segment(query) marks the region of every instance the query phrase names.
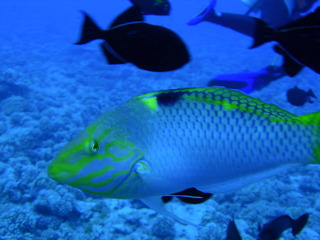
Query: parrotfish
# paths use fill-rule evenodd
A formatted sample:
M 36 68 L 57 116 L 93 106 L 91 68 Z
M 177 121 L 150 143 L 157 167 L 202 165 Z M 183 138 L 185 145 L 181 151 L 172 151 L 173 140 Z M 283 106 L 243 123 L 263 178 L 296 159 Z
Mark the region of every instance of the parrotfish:
M 237 190 L 246 185 L 276 174 L 282 174 L 289 168 L 299 164 L 320 164 L 320 131 L 319 127 L 320 112 L 301 116 L 296 116 L 276 106 L 246 95 L 238 91 L 216 87 L 205 87 L 157 91 L 137 96 L 117 107 L 106 112 L 90 125 L 63 149 L 51 163 L 48 169 L 49 176 L 53 179 L 95 195 L 119 199 L 140 199 L 150 207 L 181 222 L 187 222 L 165 210 L 164 205 L 161 201 L 161 196 L 172 196 L 187 189 L 194 188 L 202 192 L 214 194 Z

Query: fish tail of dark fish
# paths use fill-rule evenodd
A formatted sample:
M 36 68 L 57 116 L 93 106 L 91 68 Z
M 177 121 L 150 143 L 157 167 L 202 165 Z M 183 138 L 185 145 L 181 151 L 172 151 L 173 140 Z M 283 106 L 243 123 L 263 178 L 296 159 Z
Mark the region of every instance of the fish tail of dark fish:
M 288 76 L 293 77 L 297 75 L 303 68 L 304 66 L 291 57 L 289 53 L 283 49 L 280 45 L 276 45 L 272 48 L 274 48 L 274 51 L 283 56 L 283 62 L 282 67 L 285 71 Z
M 103 33 L 104 31 L 100 29 L 97 25 L 87 13 L 83 12 L 82 12 L 84 16 L 84 20 L 83 22 L 81 35 L 79 41 L 78 40 L 75 44 L 79 45 L 87 43 L 94 40 L 103 38 Z
M 250 49 L 252 49 L 264 44 L 265 43 L 275 40 L 276 32 L 277 31 L 270 27 L 265 23 L 265 22 L 260 19 L 256 18 L 253 18 L 256 22 L 255 30 L 254 35 L 254 41 Z
M 225 239 L 226 240 L 242 240 L 241 236 L 237 227 L 234 219 L 230 221 L 228 225 L 227 231 L 227 235 Z
M 300 233 L 307 223 L 308 219 L 310 214 L 309 213 L 305 213 L 307 214 L 304 214 L 297 219 L 295 220 L 293 220 L 292 228 L 292 232 L 293 236 L 295 236 Z
M 309 89 L 308 93 L 309 97 L 317 98 L 312 89 Z

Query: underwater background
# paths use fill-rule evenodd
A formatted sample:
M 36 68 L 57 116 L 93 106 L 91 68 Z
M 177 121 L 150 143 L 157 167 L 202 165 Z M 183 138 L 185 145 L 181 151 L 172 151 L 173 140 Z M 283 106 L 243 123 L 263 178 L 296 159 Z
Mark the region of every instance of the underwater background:
M 149 209 L 138 200 L 121 200 L 97 198 L 84 193 L 77 189 L 52 181 L 47 174 L 47 166 L 59 151 L 79 132 L 102 113 L 142 93 L 174 88 L 205 86 L 215 75 L 248 71 L 256 71 L 270 64 L 275 58 L 271 42 L 253 50 L 249 49 L 252 39 L 226 28 L 205 22 L 192 27 L 185 24 L 209 3 L 205 0 L 171 0 L 172 10 L 170 16 L 146 16 L 146 22 L 164 26 L 178 33 L 187 45 L 191 55 L 191 61 L 181 69 L 163 73 L 148 72 L 137 68 L 131 64 L 119 65 L 107 65 L 99 47 L 99 40 L 80 46 L 72 44 L 78 40 L 82 19 L 79 9 L 88 12 L 102 28 L 106 28 L 122 11 L 130 6 L 129 0 L 81 0 L 48 1 L 32 0 L 1 0 L 0 7 L 0 199 L 0 240 L 9 239 L 19 240 L 32 239 L 64 240 L 75 239 L 85 240 L 126 239 L 166 240 L 177 239 L 225 239 L 228 222 L 234 217 L 243 239 L 257 239 L 257 226 L 286 213 L 294 219 L 305 213 L 311 213 L 308 223 L 296 239 L 307 240 L 320 240 L 320 166 L 313 165 L 296 167 L 284 175 L 273 177 L 249 186 L 236 192 L 216 195 L 205 203 L 197 205 L 189 205 L 176 200 L 167 204 L 167 209 L 193 222 L 201 222 L 201 228 L 180 224 Z M 305 89 L 312 89 L 316 96 L 320 96 L 320 75 L 305 67 L 302 72 L 293 78 L 285 77 L 250 95 L 299 115 L 320 111 L 320 99 L 315 99 L 314 103 L 307 103 L 302 107 L 296 107 L 287 102 L 286 91 L 295 86 Z M 217 9 L 228 12 L 244 13 L 247 7 L 238 0 L 219 0 Z M 281 239 L 294 239 L 290 231 L 286 231 Z

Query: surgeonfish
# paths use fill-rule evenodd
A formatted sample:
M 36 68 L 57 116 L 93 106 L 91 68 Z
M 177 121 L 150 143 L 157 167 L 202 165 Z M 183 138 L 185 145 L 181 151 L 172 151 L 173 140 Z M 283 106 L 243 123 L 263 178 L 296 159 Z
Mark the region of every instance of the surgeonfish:
M 89 15 L 83 12 L 84 20 L 80 40 L 74 44 L 82 45 L 94 40 L 101 39 L 105 41 L 101 43 L 102 50 L 109 64 L 120 64 L 131 63 L 141 69 L 157 72 L 162 72 L 175 70 L 180 68 L 190 61 L 190 56 L 187 47 L 179 36 L 174 32 L 164 27 L 145 23 L 142 15 L 138 7 L 134 6 L 124 12 L 114 20 L 109 29 L 105 30 L 101 30 L 91 18 Z
M 246 95 L 238 91 L 216 87 L 204 87 L 158 91 L 137 96 L 118 107 L 106 112 L 84 130 L 59 153 L 49 166 L 48 173 L 52 179 L 80 189 L 91 194 L 120 199 L 140 199 L 150 207 L 183 223 L 190 223 L 166 210 L 161 200 L 161 196 L 169 196 L 193 187 L 201 192 L 214 194 L 237 190 L 246 185 L 276 174 L 282 174 L 289 168 L 299 164 L 320 164 L 320 131 L 319 127 L 320 112 L 301 116 L 296 116 L 276 106 Z
M 301 232 L 307 223 L 310 214 L 307 213 L 302 215 L 297 219 L 295 220 L 290 217 L 291 216 L 285 215 L 281 216 L 263 225 L 263 228 L 259 227 L 259 231 L 258 240 L 276 240 L 280 238 L 282 233 L 286 230 L 290 228 L 292 229 L 292 234 L 294 237 Z

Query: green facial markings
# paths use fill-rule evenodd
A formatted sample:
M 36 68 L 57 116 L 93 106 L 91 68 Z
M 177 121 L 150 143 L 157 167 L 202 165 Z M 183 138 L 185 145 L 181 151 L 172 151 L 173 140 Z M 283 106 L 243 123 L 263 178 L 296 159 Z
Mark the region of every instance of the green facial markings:
M 107 166 L 97 171 L 93 172 L 70 183 L 69 184 L 74 187 L 84 186 L 101 187 L 105 186 L 109 184 L 114 181 L 117 177 L 124 174 L 128 174 L 129 170 L 123 170 L 116 173 L 112 175 L 112 177 L 104 181 L 98 182 L 93 182 L 94 179 L 101 176 L 105 175 L 106 173 L 115 168 L 112 166 Z

